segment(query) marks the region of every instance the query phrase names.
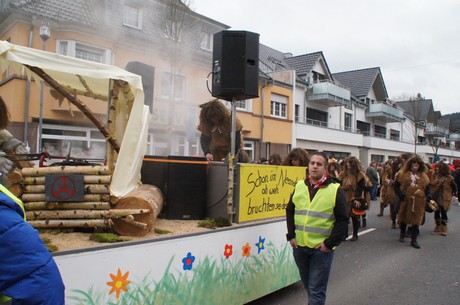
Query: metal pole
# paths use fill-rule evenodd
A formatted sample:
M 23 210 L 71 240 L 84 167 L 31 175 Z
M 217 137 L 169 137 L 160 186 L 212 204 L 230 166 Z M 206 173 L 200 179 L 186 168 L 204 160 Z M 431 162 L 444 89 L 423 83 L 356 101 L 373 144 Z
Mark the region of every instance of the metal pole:
M 39 115 L 39 129 L 38 153 L 42 153 L 43 147 L 42 142 L 43 122 L 43 104 L 44 86 L 44 82 L 45 81 L 41 80 L 40 85 L 40 96 Z M 42 50 L 45 50 L 46 45 L 46 41 L 47 40 L 43 39 L 42 46 Z
M 231 129 L 231 147 L 230 151 L 233 156 L 237 153 L 235 150 L 235 146 L 236 138 L 235 140 L 236 124 L 236 100 L 234 99 L 232 99 L 231 104 L 231 113 L 232 117 L 231 124 L 232 124 Z
M 38 140 L 38 153 L 42 153 L 43 146 L 42 142 L 43 124 L 43 103 L 44 85 L 44 81 L 42 80 L 40 84 L 40 95 L 39 116 L 39 122 L 38 133 L 39 131 Z M 47 40 L 50 36 L 50 28 L 48 23 L 44 22 L 40 27 L 40 36 L 42 40 L 42 50 L 45 51 L 46 47 L 46 42 Z
M 234 195 L 235 165 L 234 161 L 235 157 L 235 146 L 236 138 L 235 140 L 236 122 L 236 106 L 234 97 L 231 102 L 231 113 L 232 117 L 231 124 L 231 145 L 230 152 L 228 158 L 228 177 L 227 212 L 229 221 L 233 223 L 235 211 L 234 210 Z

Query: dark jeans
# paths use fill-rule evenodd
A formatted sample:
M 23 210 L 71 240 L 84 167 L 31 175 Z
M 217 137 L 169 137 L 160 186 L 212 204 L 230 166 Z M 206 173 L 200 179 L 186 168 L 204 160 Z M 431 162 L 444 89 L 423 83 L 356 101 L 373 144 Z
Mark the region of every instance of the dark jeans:
M 327 285 L 333 259 L 334 251 L 327 253 L 325 253 L 319 250 L 306 247 L 299 247 L 297 248 L 293 248 L 293 253 L 295 261 L 297 265 L 302 282 L 308 294 L 308 305 L 325 305 Z
M 372 186 L 370 190 L 370 194 L 371 200 L 376 200 L 377 198 L 378 188 L 378 184 L 376 183 L 374 184 L 372 184 Z
M 441 207 L 440 205 L 439 210 L 434 211 L 434 218 L 437 219 L 441 219 L 447 223 L 448 219 L 447 212 L 444 207 Z

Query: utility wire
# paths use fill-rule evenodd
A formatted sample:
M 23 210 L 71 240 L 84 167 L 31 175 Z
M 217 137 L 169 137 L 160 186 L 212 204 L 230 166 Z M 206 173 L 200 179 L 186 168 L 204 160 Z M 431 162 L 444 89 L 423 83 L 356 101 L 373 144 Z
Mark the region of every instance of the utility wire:
M 435 62 L 411 66 L 400 68 L 385 70 L 385 73 L 390 72 L 404 70 L 414 69 L 427 66 L 439 64 L 449 62 L 460 60 L 460 58 L 454 58 L 452 59 L 451 59 Z

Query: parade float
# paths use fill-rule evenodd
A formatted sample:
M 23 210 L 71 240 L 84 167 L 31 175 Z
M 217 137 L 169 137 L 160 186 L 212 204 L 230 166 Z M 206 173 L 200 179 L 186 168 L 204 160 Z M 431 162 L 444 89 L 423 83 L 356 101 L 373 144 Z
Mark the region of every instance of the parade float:
M 297 181 L 305 178 L 306 168 L 250 164 L 238 164 L 229 166 L 228 162 L 208 162 L 199 157 L 157 156 L 145 156 L 150 111 L 144 104 L 141 77 L 119 68 L 23 47 L 0 41 L 0 65 L 3 71 L 8 67 L 23 73 L 37 84 L 42 80 L 57 98 L 66 99 L 80 110 L 100 131 L 106 139 L 107 149 L 105 165 L 75 165 L 61 164 L 57 166 L 25 168 L 10 177 L 10 187 L 24 201 L 28 222 L 37 229 L 83 228 L 105 228 L 124 236 L 137 236 L 136 240 L 107 245 L 61 250 L 53 253 L 66 287 L 66 304 L 243 304 L 296 282 L 299 278 L 289 245 L 286 241 L 285 208 Z M 160 213 L 164 213 L 166 219 L 191 220 L 222 217 L 228 219 L 232 226 L 210 230 L 152 238 L 148 237 Z M 95 117 L 85 102 L 107 102 L 107 122 L 102 122 Z

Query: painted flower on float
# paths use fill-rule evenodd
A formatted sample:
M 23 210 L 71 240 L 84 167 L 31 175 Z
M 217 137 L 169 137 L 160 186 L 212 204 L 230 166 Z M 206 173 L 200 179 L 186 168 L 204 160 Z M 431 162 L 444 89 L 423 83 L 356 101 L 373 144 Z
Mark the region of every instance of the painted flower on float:
M 242 253 L 243 257 L 249 257 L 250 255 L 251 245 L 250 247 L 249 243 L 246 243 L 246 245 L 242 247 Z
M 232 256 L 233 252 L 232 248 L 234 247 L 231 245 L 226 244 L 225 247 L 224 252 L 224 256 L 227 258 L 225 259 L 229 259 L 230 256 Z
M 264 246 L 265 238 L 263 238 L 260 236 L 259 235 L 259 239 L 258 243 L 254 244 L 257 246 L 258 250 L 258 255 L 261 251 L 261 250 L 265 249 Z
M 188 252 L 186 258 L 185 256 L 182 260 L 183 264 L 183 270 L 191 270 L 192 268 L 193 263 L 195 260 L 195 256 L 192 256 L 191 252 Z
M 109 295 L 113 293 L 114 292 L 116 292 L 116 298 L 119 299 L 120 295 L 120 294 L 122 290 L 126 292 L 128 291 L 127 287 L 130 283 L 129 279 L 128 281 L 127 279 L 129 275 L 129 271 L 123 275 L 119 267 L 118 270 L 117 275 L 111 274 L 110 275 L 112 282 L 107 282 L 108 286 L 112 287 L 109 293 Z

